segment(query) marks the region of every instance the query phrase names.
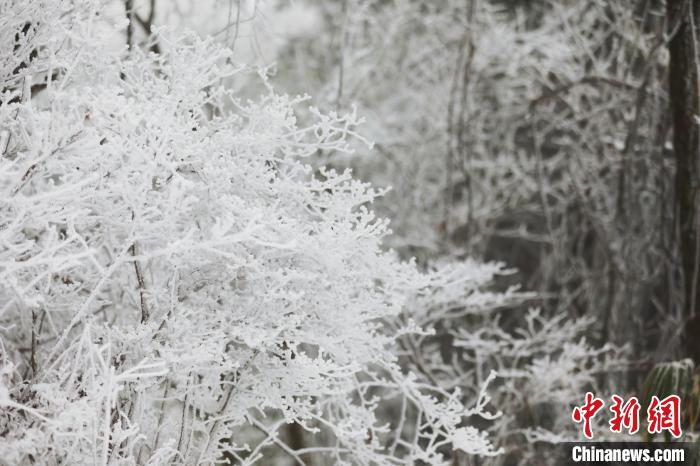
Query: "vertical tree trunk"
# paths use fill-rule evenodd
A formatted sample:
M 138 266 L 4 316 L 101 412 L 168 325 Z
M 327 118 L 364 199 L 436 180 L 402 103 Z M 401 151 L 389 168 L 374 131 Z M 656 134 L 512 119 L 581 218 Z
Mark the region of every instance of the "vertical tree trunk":
M 684 329 L 684 343 L 686 355 L 693 358 L 696 363 L 700 363 L 700 346 L 696 341 L 700 335 L 696 335 L 700 321 L 700 314 L 695 311 L 700 304 L 700 287 L 698 282 L 700 253 L 699 255 L 700 231 L 698 227 L 698 190 L 700 183 L 700 145 L 699 128 L 696 117 L 700 112 L 698 101 L 698 52 L 700 47 L 698 43 L 700 19 L 700 0 L 679 1 L 675 0 L 668 0 L 668 26 L 672 29 L 678 28 L 669 43 L 670 60 L 669 75 L 669 85 L 672 119 L 673 117 L 673 140 L 676 164 L 675 193 L 679 244 L 684 280 L 684 315 L 686 324 Z

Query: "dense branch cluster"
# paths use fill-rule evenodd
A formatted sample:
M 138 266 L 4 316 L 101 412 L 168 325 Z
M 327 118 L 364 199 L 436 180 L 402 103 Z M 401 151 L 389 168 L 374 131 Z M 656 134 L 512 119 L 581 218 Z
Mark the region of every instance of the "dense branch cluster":
M 481 269 L 470 262 L 425 274 L 380 247 L 388 225 L 368 209 L 379 193 L 345 172 L 306 165 L 303 160 L 317 151 L 348 152 L 359 120 L 355 115 L 325 115 L 312 108 L 314 122 L 305 127 L 297 123 L 294 110 L 305 100 L 274 93 L 264 73 L 232 64 L 230 50 L 192 33 L 157 32 L 158 51 L 109 46 L 109 33 L 126 26 L 101 16 L 101 2 L 3 2 L 0 126 L 3 146 L 0 169 L 0 459 L 9 464 L 210 464 L 224 460 L 254 464 L 272 447 L 299 461 L 315 453 L 337 464 L 445 464 L 452 448 L 485 455 L 497 453 L 484 433 L 463 423 L 469 415 L 490 417 L 487 392 L 480 388 L 473 409 L 463 402 L 459 389 L 445 390 L 399 367 L 397 337 L 428 332 L 414 323 L 407 305 L 443 288 L 458 290 L 478 307 L 493 306 L 505 297 L 479 291 L 501 268 Z M 325 443 L 295 451 L 280 439 L 280 429 L 290 424 L 326 439 Z M 240 99 L 229 84 L 238 80 L 258 80 L 266 90 L 258 99 Z M 404 404 L 400 426 L 386 414 L 386 404 Z
M 552 459 L 546 445 L 577 438 L 570 408 L 588 390 L 620 389 L 650 367 L 650 362 L 676 353 L 684 282 L 674 231 L 672 146 L 669 134 L 666 45 L 677 26 L 655 2 L 588 1 L 412 0 L 198 1 L 104 0 L 0 1 L 0 464 L 216 464 L 462 465 L 465 455 L 481 455 L 480 464 L 533 464 Z M 634 343 L 634 372 L 627 376 L 630 341 Z

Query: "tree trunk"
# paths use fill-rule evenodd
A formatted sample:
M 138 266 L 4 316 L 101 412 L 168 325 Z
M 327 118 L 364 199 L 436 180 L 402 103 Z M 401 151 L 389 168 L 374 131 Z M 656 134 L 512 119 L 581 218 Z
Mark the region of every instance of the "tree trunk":
M 700 327 L 700 315 L 696 311 L 700 303 L 700 286 L 698 286 L 700 229 L 698 229 L 698 200 L 700 149 L 699 127 L 695 117 L 700 113 L 698 102 L 698 52 L 700 47 L 698 43 L 700 19 L 700 0 L 680 1 L 668 0 L 668 23 L 672 33 L 678 27 L 669 43 L 670 60 L 669 75 L 669 86 L 671 109 L 673 121 L 673 141 L 676 164 L 675 197 L 677 217 L 679 249 L 681 257 L 684 281 L 684 349 L 687 357 L 692 357 L 696 363 L 700 363 L 700 346 L 697 332 Z

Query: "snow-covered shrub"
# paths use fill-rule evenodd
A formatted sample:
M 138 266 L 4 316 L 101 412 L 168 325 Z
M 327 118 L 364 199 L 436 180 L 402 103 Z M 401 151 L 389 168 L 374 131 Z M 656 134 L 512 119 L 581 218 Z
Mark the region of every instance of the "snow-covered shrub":
M 434 283 L 429 294 L 413 301 L 411 314 L 419 327 L 437 329 L 432 334 L 411 334 L 401 337 L 402 359 L 405 366 L 418 373 L 447 392 L 462 386 L 465 400 L 477 398 L 480 385 L 488 383 L 493 402 L 502 411 L 502 415 L 483 426 L 492 432 L 505 453 L 489 459 L 485 464 L 557 464 L 559 442 L 580 440 L 580 429 L 570 419 L 571 404 L 578 402 L 588 389 L 602 394 L 611 391 L 609 375 L 619 373 L 627 368 L 625 349 L 608 344 L 600 346 L 590 341 L 592 318 L 571 319 L 563 314 L 549 318 L 539 309 L 531 309 L 523 314 L 515 305 L 529 296 L 511 289 L 503 293 L 490 294 L 477 291 L 508 271 L 495 264 L 482 264 L 466 261 L 459 266 L 442 266 L 440 276 L 452 269 L 455 276 L 472 277 L 465 286 L 452 282 Z
M 662 154 L 667 128 L 663 122 L 664 94 L 659 85 L 663 76 L 663 49 L 655 32 L 665 16 L 647 4 L 633 9 L 628 2 L 591 1 L 499 1 L 307 0 L 324 20 L 322 30 L 304 40 L 292 40 L 280 54 L 276 84 L 291 89 L 311 83 L 326 108 L 345 108 L 355 104 L 368 121 L 366 134 L 377 144 L 372 152 L 360 148 L 355 154 L 322 153 L 318 159 L 337 167 L 352 167 L 356 174 L 393 190 L 375 204 L 377 211 L 393 219 L 389 244 L 406 257 L 417 256 L 427 269 L 439 261 L 455 262 L 468 257 L 503 260 L 520 271 L 512 277 L 496 279 L 501 286 L 519 282 L 538 295 L 530 304 L 542 310 L 535 313 L 469 307 L 469 295 L 452 296 L 446 304 L 439 293 L 413 304 L 419 325 L 436 329 L 437 335 L 412 337 L 404 345 L 407 364 L 445 386 L 477 387 L 493 369 L 498 369 L 496 404 L 505 414 L 492 427 L 511 458 L 499 457 L 489 461 L 529 461 L 533 454 L 532 440 L 554 441 L 572 437 L 577 431 L 570 419 L 570 407 L 589 389 L 602 393 L 615 381 L 617 390 L 624 384 L 621 345 L 628 341 L 651 350 L 659 341 L 670 346 L 675 339 L 629 337 L 654 332 L 652 323 L 664 320 L 654 308 L 674 299 L 673 283 L 666 284 L 667 213 L 664 205 L 672 168 Z M 672 318 L 663 323 L 673 332 Z
M 102 2 L 48 0 L 33 2 L 3 2 L 0 23 L 1 48 L 0 161 L 0 462 L 7 464 L 150 465 L 270 462 L 284 456 L 295 461 L 312 456 L 333 465 L 448 464 L 451 449 L 488 456 L 498 453 L 485 433 L 464 422 L 471 416 L 494 417 L 484 385 L 493 378 L 482 374 L 469 397 L 456 386 L 445 389 L 422 373 L 401 368 L 401 341 L 430 333 L 412 319 L 413 304 L 431 299 L 437 290 L 448 290 L 468 309 L 488 309 L 518 297 L 482 292 L 481 287 L 499 270 L 483 271 L 470 262 L 426 274 L 381 247 L 388 225 L 368 208 L 380 193 L 344 172 L 307 165 L 303 160 L 315 152 L 349 152 L 349 138 L 363 141 L 353 130 L 360 120 L 354 115 L 323 114 L 311 108 L 312 124 L 298 124 L 294 111 L 306 99 L 276 94 L 263 74 L 232 63 L 229 49 L 191 33 L 157 32 L 158 51 L 112 46 L 110 41 L 125 22 L 108 20 Z M 263 83 L 267 91 L 255 99 L 241 99 L 227 83 L 253 79 Z M 289 424 L 322 440 L 301 449 L 292 448 L 283 428 Z M 403 405 L 398 424 L 392 408 Z

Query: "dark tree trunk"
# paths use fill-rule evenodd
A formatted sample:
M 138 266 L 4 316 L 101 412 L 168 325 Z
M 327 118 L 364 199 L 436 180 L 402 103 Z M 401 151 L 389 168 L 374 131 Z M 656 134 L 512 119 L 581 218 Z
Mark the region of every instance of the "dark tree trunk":
M 684 330 L 684 344 L 686 356 L 691 357 L 696 363 L 700 363 L 700 335 L 696 334 L 700 326 L 700 314 L 695 311 L 700 305 L 700 287 L 698 283 L 700 230 L 698 226 L 698 190 L 700 183 L 700 148 L 699 127 L 696 117 L 700 112 L 698 101 L 698 69 L 700 62 L 698 58 L 700 29 L 700 0 L 668 0 L 668 23 L 672 33 L 675 33 L 669 43 L 670 60 L 669 75 L 669 85 L 671 108 L 673 123 L 673 140 L 676 164 L 675 193 L 679 245 L 684 281 L 684 315 L 686 324 Z

